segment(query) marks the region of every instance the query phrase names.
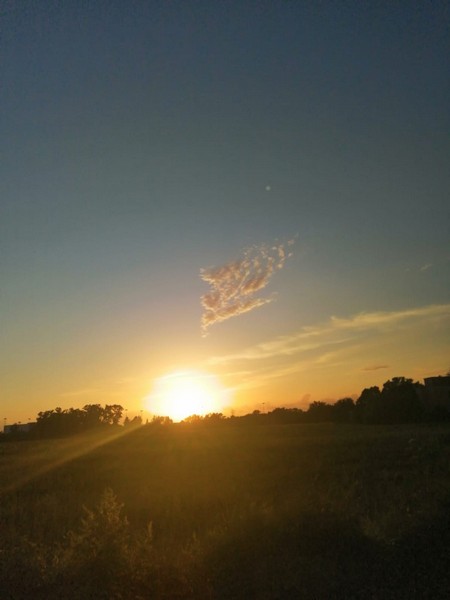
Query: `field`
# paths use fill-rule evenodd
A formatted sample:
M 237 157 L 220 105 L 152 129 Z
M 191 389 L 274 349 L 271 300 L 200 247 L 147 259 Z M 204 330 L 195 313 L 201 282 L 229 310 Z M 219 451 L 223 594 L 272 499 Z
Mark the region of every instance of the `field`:
M 7 442 L 0 443 L 0 599 L 168 598 L 216 599 L 450 598 L 450 426 L 252 425 L 228 422 L 216 424 L 144 426 L 123 435 L 123 428 L 66 439 Z

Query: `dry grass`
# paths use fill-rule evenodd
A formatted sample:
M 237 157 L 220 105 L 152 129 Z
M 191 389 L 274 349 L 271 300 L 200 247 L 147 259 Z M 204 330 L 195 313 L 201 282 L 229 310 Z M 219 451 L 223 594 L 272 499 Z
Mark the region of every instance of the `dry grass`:
M 6 598 L 135 598 L 445 598 L 450 588 L 450 564 L 447 508 L 450 495 L 450 426 L 376 426 L 316 425 L 254 426 L 227 423 L 216 425 L 143 427 L 127 435 L 98 438 L 93 435 L 65 440 L 0 443 L 1 513 L 0 571 Z

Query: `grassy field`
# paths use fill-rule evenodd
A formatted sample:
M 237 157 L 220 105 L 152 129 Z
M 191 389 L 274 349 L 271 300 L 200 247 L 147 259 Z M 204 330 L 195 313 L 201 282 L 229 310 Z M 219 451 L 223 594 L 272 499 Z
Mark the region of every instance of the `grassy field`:
M 219 424 L 145 426 L 125 434 L 93 434 L 60 440 L 5 442 L 0 445 L 0 598 L 79 598 L 306 599 L 357 598 L 450 598 L 450 426 L 245 425 L 228 422 Z

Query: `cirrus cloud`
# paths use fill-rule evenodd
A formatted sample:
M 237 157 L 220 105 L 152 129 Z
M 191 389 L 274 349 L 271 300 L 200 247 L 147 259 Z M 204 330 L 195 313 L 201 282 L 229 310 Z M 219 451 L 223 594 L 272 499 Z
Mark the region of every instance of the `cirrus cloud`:
M 433 323 L 437 326 L 448 329 L 448 325 L 450 321 L 450 304 L 442 304 L 392 311 L 382 311 L 364 312 L 344 318 L 332 316 L 326 321 L 312 326 L 306 326 L 291 334 L 279 336 L 274 339 L 254 345 L 229 355 L 211 357 L 208 362 L 212 365 L 228 364 L 233 362 L 270 360 L 275 357 L 299 355 L 306 352 L 324 349 L 330 346 L 338 346 L 346 347 L 360 340 L 374 335 L 381 337 L 389 333 L 395 333 L 398 337 L 401 327 L 411 330 L 421 324 L 430 329 Z
M 449 350 L 450 304 L 442 304 L 388 311 L 378 311 L 358 313 L 345 317 L 332 317 L 315 325 L 305 326 L 294 332 L 274 338 L 243 348 L 238 348 L 234 353 L 209 357 L 205 363 L 220 373 L 222 378 L 228 376 L 236 391 L 248 390 L 269 385 L 281 379 L 289 381 L 290 388 L 304 392 L 310 386 L 326 388 L 325 382 L 334 376 L 347 384 L 335 393 L 350 395 L 356 388 L 377 383 L 376 374 L 385 373 L 386 379 L 402 372 L 419 380 L 429 373 L 442 372 L 448 363 Z M 236 369 L 241 372 L 235 378 Z
M 201 322 L 202 334 L 206 335 L 208 328 L 214 324 L 250 311 L 273 301 L 275 296 L 264 297 L 255 296 L 267 286 L 274 273 L 282 268 L 285 262 L 292 254 L 289 249 L 293 244 L 294 240 L 272 246 L 263 245 L 253 246 L 245 251 L 242 258 L 218 267 L 205 268 L 200 270 L 200 278 L 210 285 L 210 292 L 201 296 L 201 303 L 203 310 Z

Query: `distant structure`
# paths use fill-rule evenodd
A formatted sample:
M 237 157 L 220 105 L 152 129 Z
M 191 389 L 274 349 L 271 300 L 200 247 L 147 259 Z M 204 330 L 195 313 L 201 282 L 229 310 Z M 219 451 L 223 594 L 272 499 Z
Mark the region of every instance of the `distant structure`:
M 425 397 L 430 406 L 435 407 L 441 407 L 450 410 L 450 376 L 438 376 L 432 377 L 424 378 L 425 390 Z
M 29 422 L 27 423 L 17 423 L 9 425 L 5 425 L 4 428 L 4 434 L 23 433 L 27 433 L 31 431 L 36 424 L 35 422 Z

